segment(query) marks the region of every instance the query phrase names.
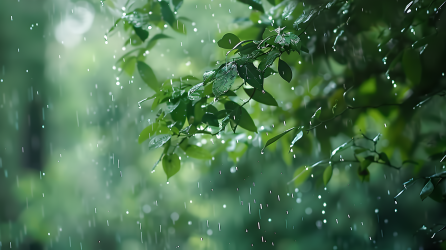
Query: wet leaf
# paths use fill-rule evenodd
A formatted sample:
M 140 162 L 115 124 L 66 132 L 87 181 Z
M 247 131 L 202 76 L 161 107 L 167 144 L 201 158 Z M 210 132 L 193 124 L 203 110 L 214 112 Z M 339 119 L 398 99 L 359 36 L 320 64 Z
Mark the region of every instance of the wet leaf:
M 276 59 L 277 58 L 281 55 L 280 51 L 275 49 L 273 49 L 273 50 L 269 52 L 267 56 L 262 60 L 258 67 L 258 69 L 262 72 L 263 72 L 273 64 Z
M 198 100 L 202 98 L 203 92 L 205 90 L 201 89 L 203 87 L 203 83 L 200 83 L 195 85 L 188 91 L 188 99 L 191 100 Z
M 302 167 L 297 168 L 293 175 L 294 177 L 294 183 L 296 187 L 300 186 L 301 185 L 308 179 L 311 173 L 312 169 L 305 166 L 300 166 Z
M 253 10 L 257 10 L 263 13 L 264 11 L 261 1 L 262 0 L 236 0 L 239 2 L 244 3 L 252 7 Z
M 276 74 L 274 73 L 278 73 L 278 72 L 274 70 L 270 67 L 266 69 L 263 74 L 264 76 L 264 78 L 266 78 L 270 76 Z
M 216 80 L 214 81 L 212 91 L 216 98 L 227 92 L 231 87 L 234 82 L 236 77 L 237 77 L 237 65 L 233 62 L 229 63 L 218 71 L 216 75 Z
M 298 2 L 296 1 L 290 1 L 286 7 L 285 8 L 282 14 L 282 18 L 286 20 L 292 13 L 296 7 Z
M 158 123 L 152 123 L 144 129 L 142 130 L 138 138 L 138 143 L 142 144 L 141 143 L 148 139 L 155 134 L 157 129 L 159 125 Z
M 281 77 L 288 82 L 290 82 L 292 78 L 292 73 L 291 69 L 288 64 L 284 61 L 280 59 L 279 60 L 278 70 Z
M 413 85 L 417 85 L 419 84 L 421 80 L 422 68 L 420 59 L 420 55 L 414 50 L 410 49 L 406 49 L 403 55 L 403 59 L 402 59 L 404 71 L 407 77 Z
M 216 71 L 212 70 L 213 71 L 205 71 L 203 75 L 203 82 L 204 80 L 203 84 L 205 84 L 209 82 L 210 82 L 215 79 Z
M 323 176 L 323 180 L 325 185 L 327 185 L 331 178 L 332 177 L 333 169 L 332 165 L 329 165 L 324 171 Z
M 246 94 L 250 97 L 252 96 L 252 99 L 260 103 L 267 105 L 274 106 L 278 106 L 278 104 L 277 102 L 268 92 L 264 91 L 257 90 L 255 91 L 255 89 L 250 89 L 244 88 Z
M 241 65 L 237 67 L 238 73 L 240 76 L 242 78 L 250 85 L 255 88 L 259 90 L 263 90 L 263 80 L 262 73 L 255 67 L 253 63 L 246 63 L 248 64 Z
M 311 119 L 315 120 L 319 120 L 319 119 L 321 112 L 321 107 L 319 107 L 315 112 L 311 118 Z
M 159 91 L 159 85 L 155 75 L 152 69 L 145 63 L 141 61 L 138 61 L 137 63 L 137 67 L 140 75 L 143 80 L 152 90 Z
M 217 42 L 218 46 L 225 49 L 233 49 L 240 41 L 240 39 L 235 35 L 231 33 L 227 33 Z
M 330 159 L 331 158 L 334 156 L 334 155 L 347 149 L 353 144 L 353 140 L 351 140 L 343 144 L 334 150 L 332 151 Z
M 420 193 L 420 196 L 421 200 L 425 200 L 434 190 L 434 186 L 432 182 L 432 178 L 431 180 L 430 177 L 428 181 L 423 188 Z
M 263 152 L 265 148 L 278 140 L 283 136 L 294 129 L 296 128 L 294 127 L 292 128 L 291 128 L 272 138 L 267 141 L 263 149 L 262 148 L 262 152 Z
M 158 148 L 162 146 L 168 141 L 170 140 L 171 136 L 170 134 L 162 134 L 152 137 L 149 141 L 149 149 L 154 149 Z
M 301 130 L 294 138 L 291 143 L 290 148 L 294 146 L 295 143 L 303 137 L 303 131 Z M 301 129 L 304 127 L 299 128 Z
M 163 169 L 167 176 L 167 180 L 178 172 L 179 172 L 181 164 L 179 157 L 177 154 L 173 154 L 169 155 L 165 155 L 162 160 L 163 168 Z
M 136 34 L 141 40 L 143 43 L 149 36 L 149 32 L 140 27 L 137 27 L 133 26 L 133 28 Z

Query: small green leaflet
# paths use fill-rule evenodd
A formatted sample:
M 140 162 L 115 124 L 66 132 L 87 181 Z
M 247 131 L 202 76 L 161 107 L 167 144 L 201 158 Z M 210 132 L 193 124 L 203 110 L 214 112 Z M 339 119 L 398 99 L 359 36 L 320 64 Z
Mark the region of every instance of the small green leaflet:
M 174 111 L 180 104 L 181 101 L 179 100 L 174 103 L 175 102 L 169 102 L 167 105 L 166 109 L 166 113 L 170 113 Z
M 218 46 L 225 49 L 233 49 L 239 42 L 240 44 L 240 39 L 235 35 L 231 33 L 227 33 L 217 42 Z
M 236 77 L 237 77 L 237 65 L 234 63 L 230 62 L 223 67 L 217 72 L 216 79 L 213 84 L 212 92 L 217 98 L 228 91 L 231 87 L 234 82 Z
M 429 180 L 425 185 L 421 191 L 420 196 L 421 200 L 425 200 L 433 191 L 434 190 L 434 186 L 432 182 L 432 179 L 429 178 Z
M 290 148 L 294 146 L 295 143 L 303 137 L 303 132 L 302 129 L 294 138 L 291 143 Z M 304 128 L 302 127 L 300 127 L 300 129 Z
M 273 50 L 269 52 L 267 56 L 261 61 L 258 67 L 258 69 L 262 72 L 263 72 L 273 64 L 276 59 L 277 58 L 281 55 L 280 51 L 275 49 L 273 49 Z
M 255 91 L 257 89 L 250 89 L 244 88 L 246 94 L 250 97 L 252 96 L 252 99 L 260 103 L 267 105 L 274 106 L 278 106 L 278 104 L 277 102 L 268 92 L 264 91 L 258 91 L 260 90 Z M 255 92 L 253 95 L 254 90 Z
M 257 10 L 263 13 L 264 11 L 262 4 L 260 0 L 236 0 L 239 2 L 244 3 L 252 7 L 252 9 Z
M 187 34 L 187 30 L 185 25 L 179 20 L 175 20 L 172 26 L 172 29 L 177 32 L 183 34 Z
M 290 67 L 286 62 L 281 59 L 279 59 L 279 61 L 278 70 L 281 77 L 288 82 L 290 82 L 292 78 L 292 72 Z
M 325 185 L 327 185 L 332 176 L 333 170 L 333 168 L 331 164 L 324 170 L 323 176 L 323 180 Z
M 204 80 L 203 84 L 205 84 L 212 81 L 213 79 L 214 81 L 215 75 L 215 71 L 213 70 L 211 71 L 205 71 L 203 75 L 203 82 Z
M 248 84 L 257 89 L 262 90 L 263 90 L 263 80 L 262 73 L 255 67 L 253 63 L 246 63 L 248 64 L 241 65 L 238 67 L 236 67 L 241 78 L 243 78 Z
M 159 125 L 158 123 L 153 123 L 149 125 L 144 129 L 141 132 L 138 138 L 138 143 L 141 143 L 149 138 L 155 134 L 157 129 Z
M 389 165 L 390 165 L 390 161 L 386 153 L 382 152 L 380 153 L 379 154 L 379 159 L 383 161 L 385 163 Z
M 217 116 L 211 113 L 206 113 L 202 118 L 202 122 L 211 126 L 213 126 L 218 127 L 219 125 L 219 124 Z
M 130 76 L 132 76 L 134 72 L 136 65 L 136 63 L 137 61 L 135 56 L 132 56 L 128 58 L 122 64 L 122 69 Z
M 283 136 L 294 129 L 296 128 L 294 127 L 291 128 L 274 137 L 268 140 L 265 145 L 263 149 L 262 148 L 262 152 L 263 152 L 265 148 L 275 142 Z
M 315 112 L 311 118 L 312 119 L 319 119 L 321 112 L 321 107 L 319 107 Z
M 167 176 L 167 180 L 174 175 L 180 170 L 181 163 L 178 155 L 174 154 L 170 155 L 165 155 L 162 160 L 163 168 L 163 169 Z
M 137 63 L 137 67 L 140 75 L 144 82 L 152 89 L 156 91 L 160 90 L 159 89 L 159 85 L 155 75 L 152 69 L 145 63 L 141 61 L 138 61 Z
M 162 134 L 155 136 L 150 139 L 149 142 L 149 149 L 154 149 L 158 148 L 162 146 L 168 141 L 170 140 L 171 136 L 170 134 Z

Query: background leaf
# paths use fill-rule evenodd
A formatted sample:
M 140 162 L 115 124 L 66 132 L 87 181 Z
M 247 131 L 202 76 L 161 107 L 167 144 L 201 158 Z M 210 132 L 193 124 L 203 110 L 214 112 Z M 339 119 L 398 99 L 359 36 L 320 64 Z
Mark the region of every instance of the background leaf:
M 175 16 L 171 9 L 170 8 L 168 3 L 164 1 L 159 2 L 159 3 L 161 7 L 161 11 L 163 19 L 166 22 L 171 26 L 173 27 L 174 25 L 175 20 Z
M 160 147 L 163 146 L 166 142 L 170 140 L 171 136 L 170 134 L 161 134 L 159 135 L 153 136 L 149 141 L 149 149 L 155 149 Z
M 138 138 L 138 142 L 141 143 L 146 140 L 148 139 L 155 134 L 157 129 L 159 125 L 158 123 L 152 123 L 143 130 L 141 132 Z
M 262 150 L 262 152 L 263 152 L 265 148 L 273 143 L 279 139 L 286 134 L 296 128 L 294 127 L 292 128 L 291 128 L 272 138 L 267 141 L 267 142 Z
M 143 42 L 149 37 L 149 33 L 146 29 L 145 31 L 142 27 L 134 27 L 136 26 L 133 27 L 136 34 Z
M 183 2 L 183 0 L 172 0 L 172 2 L 174 6 L 174 11 L 178 11 L 178 9 L 182 6 Z
M 306 166 L 302 166 L 298 168 L 297 168 L 294 173 L 293 176 L 295 186 L 297 187 L 301 185 L 307 180 L 311 173 L 312 169 L 313 168 L 307 168 Z
M 187 155 L 190 157 L 198 159 L 207 160 L 213 159 L 212 158 L 212 154 L 208 151 L 205 148 L 194 145 L 189 145 L 191 144 L 187 145 L 183 148 L 182 146 L 182 148 L 186 154 Z
M 410 49 L 406 49 L 404 52 L 403 57 L 403 66 L 406 76 L 414 86 L 419 84 L 421 80 L 422 68 L 420 59 L 420 55 L 414 50 Z
M 140 75 L 144 82 L 152 89 L 156 91 L 160 90 L 159 89 L 159 85 L 155 75 L 152 69 L 145 63 L 141 61 L 138 61 L 137 63 L 137 67 Z
M 264 11 L 261 1 L 262 0 L 236 0 L 239 2 L 244 3 L 250 6 L 252 6 L 252 9 L 257 10 L 263 13 Z

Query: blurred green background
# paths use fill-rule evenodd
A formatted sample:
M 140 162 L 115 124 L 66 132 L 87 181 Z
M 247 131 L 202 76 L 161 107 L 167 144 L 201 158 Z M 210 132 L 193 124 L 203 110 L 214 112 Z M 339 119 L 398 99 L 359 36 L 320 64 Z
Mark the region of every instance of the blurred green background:
M 225 143 L 226 138 L 235 138 L 229 132 L 221 138 L 201 137 L 197 142 L 213 151 L 215 159 L 211 161 L 185 159 L 179 173 L 167 181 L 160 165 L 152 174 L 151 169 L 161 151 L 149 151 L 146 144 L 137 144 L 138 135 L 156 116 L 148 104 L 138 108 L 138 101 L 154 94 L 137 75 L 130 77 L 123 73 L 116 62 L 131 46 L 122 47 L 129 34 L 120 29 L 105 41 L 104 35 L 122 13 L 102 2 L 67 1 L 3 0 L 0 5 L 0 249 L 281 249 L 445 249 L 444 234 L 432 239 L 424 234 L 415 232 L 424 225 L 444 222 L 445 204 L 428 199 L 422 202 L 418 196 L 422 183 L 404 193 L 395 204 L 393 197 L 403 189 L 402 183 L 420 173 L 434 174 L 434 168 L 423 170 L 410 167 L 399 170 L 378 166 L 370 168 L 370 182 L 361 182 L 351 164 L 336 164 L 331 181 L 325 189 L 318 178 L 321 174 L 314 171 L 314 176 L 297 188 L 290 182 L 297 167 L 312 164 L 329 156 L 328 152 L 350 139 L 354 134 L 342 127 L 355 125 L 355 133 L 366 132 L 370 135 L 383 134 L 378 146 L 391 152 L 391 160 L 401 163 L 409 155 L 393 145 L 411 143 L 417 139 L 409 136 L 405 142 L 395 134 L 405 133 L 400 114 L 390 107 L 379 111 L 372 109 L 354 114 L 315 134 L 310 134 L 291 154 L 281 153 L 288 144 L 279 142 L 264 154 L 260 153 L 267 139 L 266 132 L 241 134 L 239 138 L 249 141 L 249 147 L 243 156 L 227 155 L 236 144 Z M 186 75 L 201 76 L 204 71 L 215 67 L 215 61 L 224 60 L 225 51 L 217 47 L 216 42 L 227 32 L 233 32 L 243 39 L 255 39 L 257 34 L 250 21 L 234 22 L 236 18 L 248 17 L 251 12 L 247 5 L 231 0 L 186 0 L 178 13 L 192 21 L 186 22 L 187 36 L 166 28 L 165 33 L 174 38 L 161 40 L 145 58 L 160 81 Z M 264 87 L 278 99 L 280 109 L 255 104 L 249 109 L 258 127 L 271 127 L 280 132 L 299 122 L 300 111 L 295 113 L 295 120 L 283 125 L 287 117 L 281 111 L 306 107 L 307 103 L 323 98 L 337 86 L 342 86 L 342 81 L 324 75 L 322 66 L 313 70 L 313 75 L 298 75 L 304 67 L 314 67 L 311 57 L 294 54 L 287 58 L 297 79 L 290 84 L 275 76 L 268 78 Z M 442 98 L 433 100 L 416 116 L 411 118 L 422 131 L 435 131 L 443 139 L 445 102 Z M 350 73 L 328 56 L 326 61 L 341 75 Z M 439 119 L 418 124 L 422 117 L 439 113 Z M 159 28 L 152 28 L 150 35 L 160 33 Z M 124 6 L 126 2 L 114 2 L 115 6 Z M 413 150 L 413 156 L 426 154 Z M 445 53 L 436 50 L 440 58 Z M 419 145 L 429 141 L 416 141 Z

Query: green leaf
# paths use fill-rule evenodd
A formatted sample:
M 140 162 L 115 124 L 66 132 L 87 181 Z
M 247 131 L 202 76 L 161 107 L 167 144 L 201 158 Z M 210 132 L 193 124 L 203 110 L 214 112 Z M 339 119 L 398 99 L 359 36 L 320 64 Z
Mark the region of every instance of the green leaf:
M 170 155 L 165 155 L 162 160 L 163 168 L 163 169 L 167 176 L 167 180 L 174 175 L 180 170 L 181 163 L 178 155 L 177 154 L 174 154 Z
M 144 129 L 142 130 L 138 138 L 138 143 L 142 144 L 141 143 L 148 139 L 155 134 L 157 129 L 159 125 L 158 123 L 152 123 Z
M 238 125 L 239 126 L 249 131 L 256 132 L 257 132 L 257 128 L 254 122 L 249 114 L 246 110 L 246 109 L 242 107 L 236 103 L 232 101 L 229 101 L 225 103 L 225 109 L 232 110 L 233 110 L 230 115 L 229 114 L 230 119 L 234 121 L 236 126 Z M 234 130 L 235 132 L 235 127 Z
M 290 1 L 286 7 L 285 8 L 282 14 L 282 18 L 286 20 L 292 13 L 296 7 L 298 2 L 296 1 Z
M 281 59 L 279 59 L 279 61 L 278 70 L 281 77 L 288 82 L 290 82 L 292 78 L 292 73 L 291 69 L 287 63 Z
M 136 67 L 136 64 L 137 60 L 135 56 L 133 56 L 128 58 L 124 61 L 122 65 L 122 69 L 130 76 L 132 76 Z
M 211 113 L 206 113 L 202 118 L 202 122 L 211 126 L 219 127 L 217 126 L 219 126 L 219 122 L 218 121 L 217 116 Z
M 420 197 L 423 201 L 424 200 L 434 191 L 434 186 L 432 182 L 432 179 L 429 178 L 429 180 L 425 185 L 421 191 L 420 193 Z
M 422 68 L 420 59 L 420 55 L 414 50 L 410 49 L 408 49 L 404 51 L 402 62 L 404 71 L 407 77 L 413 85 L 416 85 L 420 83 L 421 79 L 422 72 Z
M 237 77 L 237 66 L 235 63 L 231 62 L 222 67 L 216 74 L 216 79 L 213 84 L 212 92 L 217 98 L 227 92 L 231 87 L 234 82 L 236 77 Z
M 274 137 L 268 140 L 265 145 L 263 149 L 262 148 L 262 152 L 263 152 L 265 148 L 275 142 L 283 136 L 294 129 L 296 128 L 294 127 L 291 128 Z
M 163 39 L 168 39 L 172 37 L 166 35 L 162 33 L 158 33 L 160 34 L 157 34 L 150 39 L 146 47 L 146 50 L 150 50 L 151 49 L 156 45 L 158 40 Z
M 311 118 L 311 119 L 315 119 L 319 120 L 319 119 L 321 112 L 321 107 L 319 107 L 315 112 Z
M 251 98 L 260 103 L 272 106 L 278 106 L 278 104 L 276 100 L 267 92 L 263 90 L 264 91 L 260 91 L 255 89 L 250 89 L 244 88 L 246 94 L 250 97 L 252 96 L 253 97 Z
M 383 161 L 385 163 L 389 165 L 390 165 L 390 161 L 387 155 L 385 154 L 387 153 L 382 152 L 380 153 L 379 154 L 379 159 Z
M 309 177 L 311 173 L 312 169 L 305 166 L 300 166 L 302 167 L 297 168 L 293 175 L 294 177 L 294 183 L 296 187 L 299 186 L 305 182 Z
M 168 141 L 170 140 L 171 136 L 170 134 L 162 134 L 155 136 L 150 139 L 149 142 L 149 149 L 154 149 L 158 148 L 162 146 Z
M 269 52 L 267 56 L 262 60 L 258 67 L 258 69 L 262 72 L 264 72 L 266 68 L 267 68 L 273 64 L 276 59 L 277 58 L 279 57 L 281 53 L 279 50 L 275 49 L 273 49 L 273 50 Z
M 290 148 L 294 146 L 295 143 L 303 137 L 303 131 L 301 130 L 294 138 L 291 143 L 290 146 Z M 299 128 L 301 129 L 304 127 Z
M 353 140 L 351 140 L 347 142 L 338 147 L 334 150 L 332 152 L 330 158 L 331 158 L 336 154 L 347 149 L 351 146 L 352 143 L 353 145 Z
M 237 67 L 238 73 L 240 76 L 242 78 L 250 85 L 255 88 L 261 90 L 263 90 L 263 80 L 262 73 L 255 67 L 253 63 L 246 63 L 248 64 L 241 65 Z
M 183 0 L 172 0 L 172 2 L 174 6 L 174 11 L 178 11 L 178 9 L 182 6 L 183 2 Z
M 175 16 L 171 9 L 170 8 L 168 3 L 164 1 L 159 2 L 159 3 L 161 7 L 161 11 L 163 19 L 166 22 L 171 26 L 173 26 L 175 21 Z
M 182 147 L 182 148 L 186 154 L 187 155 L 190 157 L 198 159 L 207 160 L 213 159 L 212 158 L 212 154 L 208 151 L 202 147 L 201 147 L 194 145 L 189 144 L 187 145 Z
M 108 30 L 107 34 L 111 32 L 116 28 L 118 24 L 122 19 L 123 18 L 118 18 L 115 22 L 113 26 Z M 107 1 L 107 2 L 111 2 L 112 3 L 111 1 Z
M 278 72 L 274 70 L 270 67 L 266 69 L 263 74 L 264 76 L 264 78 L 266 78 L 270 76 L 276 74 L 274 73 L 278 73 Z
M 252 9 L 257 10 L 263 13 L 264 11 L 261 1 L 262 0 L 237 0 L 237 1 L 248 5 L 252 7 Z
M 172 26 L 172 29 L 177 32 L 183 34 L 187 34 L 186 26 L 179 20 L 178 20 L 174 21 L 174 22 Z
M 149 36 L 149 32 L 140 27 L 137 27 L 133 26 L 133 28 L 137 36 L 144 42 Z
M 145 63 L 141 61 L 138 61 L 137 63 L 137 67 L 140 75 L 144 82 L 152 89 L 156 91 L 159 91 L 159 85 L 155 75 L 152 69 Z
M 205 71 L 203 74 L 203 82 L 204 80 L 203 84 L 205 84 L 214 80 L 215 79 L 216 71 L 212 70 L 210 71 Z
M 227 33 L 217 42 L 218 46 L 225 49 L 233 49 L 240 41 L 240 39 L 235 35 L 231 33 Z
M 331 164 L 324 170 L 323 177 L 324 185 L 327 185 L 332 176 L 333 170 L 333 168 Z
M 188 92 L 188 99 L 193 100 L 193 101 L 198 100 L 202 98 L 202 95 L 204 90 L 202 88 L 201 90 L 199 89 L 203 87 L 203 83 L 201 83 L 194 85 Z

